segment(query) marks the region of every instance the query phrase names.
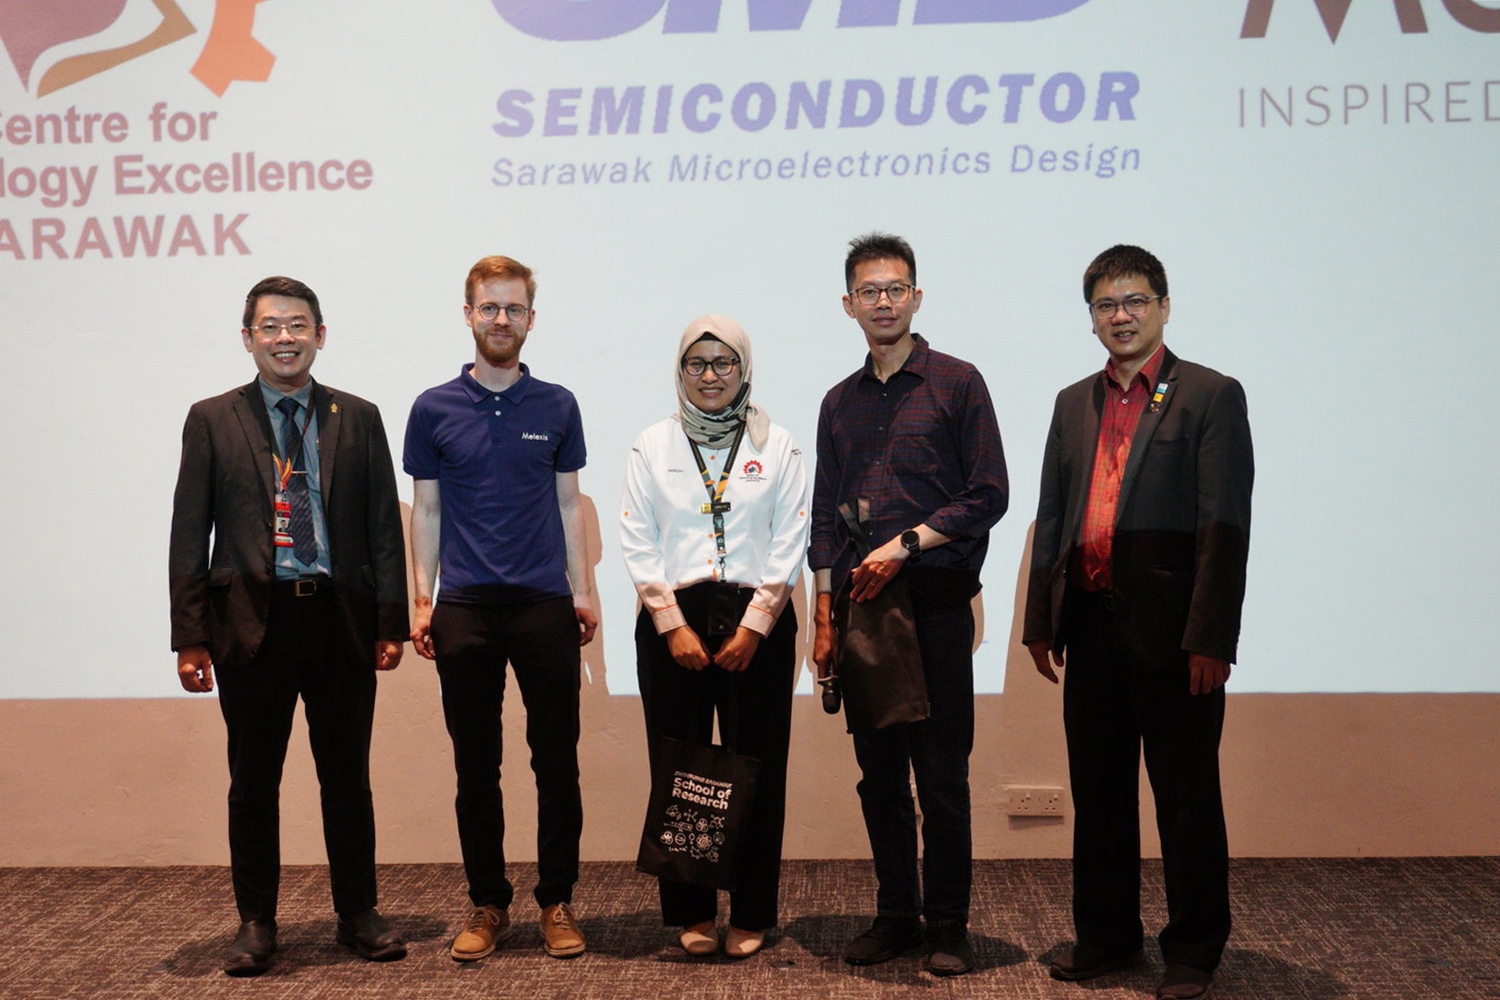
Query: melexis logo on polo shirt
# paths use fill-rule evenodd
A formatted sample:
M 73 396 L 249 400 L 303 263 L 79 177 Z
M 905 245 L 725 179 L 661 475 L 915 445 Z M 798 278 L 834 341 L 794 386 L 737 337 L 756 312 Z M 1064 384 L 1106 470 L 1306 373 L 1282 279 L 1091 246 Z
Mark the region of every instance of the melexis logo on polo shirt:
M 522 432 L 521 437 L 522 440 L 542 441 L 550 441 L 549 435 L 545 433 L 531 432 Z

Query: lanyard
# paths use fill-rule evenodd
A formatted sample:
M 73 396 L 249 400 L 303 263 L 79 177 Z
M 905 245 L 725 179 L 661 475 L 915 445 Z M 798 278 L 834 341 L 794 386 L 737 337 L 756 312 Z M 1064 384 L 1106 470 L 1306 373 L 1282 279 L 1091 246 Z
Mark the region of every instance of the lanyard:
M 690 438 L 688 440 L 700 473 L 709 501 L 700 507 L 700 513 L 712 514 L 718 560 L 716 579 L 723 580 L 726 576 L 726 549 L 723 514 L 731 510 L 731 504 L 723 499 L 738 449 L 744 433 L 744 426 L 742 422 L 734 438 L 726 457 L 718 483 L 714 483 L 697 443 Z

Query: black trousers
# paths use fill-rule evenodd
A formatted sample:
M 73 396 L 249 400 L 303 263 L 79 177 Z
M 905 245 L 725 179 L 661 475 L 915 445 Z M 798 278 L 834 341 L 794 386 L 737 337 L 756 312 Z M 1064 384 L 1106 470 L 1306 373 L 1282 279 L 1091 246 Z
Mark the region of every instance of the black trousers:
M 232 881 L 241 920 L 270 920 L 276 917 L 279 883 L 279 786 L 298 696 L 303 700 L 310 745 L 320 786 L 321 810 L 334 907 L 342 915 L 376 906 L 375 829 L 369 774 L 369 754 L 376 689 L 373 640 L 368 648 L 352 651 L 329 639 L 337 631 L 327 582 L 312 596 L 296 597 L 290 584 L 275 584 L 265 639 L 256 657 L 244 666 L 218 668 L 219 702 L 227 728 L 230 777 L 228 804 Z
M 1220 789 L 1218 750 L 1224 715 L 1224 689 L 1205 695 L 1190 694 L 1186 652 L 1172 651 L 1158 659 L 1143 658 L 1120 634 L 1109 596 L 1070 589 L 1065 600 L 1063 625 L 1066 642 L 1064 718 L 1075 809 L 1073 911 L 1078 941 L 1111 951 L 1133 951 L 1141 947 L 1140 890 L 1139 771 L 1142 748 L 1154 798 L 1164 866 L 1168 921 L 1158 936 L 1165 961 L 1212 971 L 1219 963 L 1231 926 L 1228 887 L 1228 844 Z
M 789 605 L 760 644 L 747 670 L 731 673 L 710 665 L 700 672 L 683 668 L 671 658 L 665 638 L 657 634 L 648 611 L 642 610 L 636 628 L 639 685 L 645 716 L 648 752 L 653 774 L 663 736 L 710 745 L 716 711 L 723 743 L 737 752 L 760 759 L 755 796 L 735 866 L 735 890 L 730 893 L 730 925 L 749 932 L 775 927 L 779 902 L 779 878 L 784 825 L 787 763 L 790 735 L 797 626 L 795 613 Z M 658 880 L 664 925 L 687 926 L 716 918 L 718 893 L 711 888 Z M 707 632 L 708 602 L 713 585 L 698 585 L 677 592 L 678 602 L 689 624 L 702 637 Z M 716 652 L 724 637 L 704 639 L 710 653 Z
M 972 836 L 969 761 L 974 739 L 974 699 L 972 655 L 974 619 L 967 588 L 935 598 L 914 583 L 911 590 L 913 614 L 930 707 L 927 721 L 853 733 L 854 750 L 862 775 L 857 787 L 877 877 L 877 915 L 899 917 L 924 916 L 930 924 L 968 925 L 972 884 Z M 921 874 L 918 870 L 918 824 L 911 791 L 913 777 L 921 807 Z
M 571 598 L 561 597 L 520 604 L 460 604 L 439 601 L 434 610 L 431 627 L 446 725 L 453 745 L 457 780 L 456 815 L 470 898 L 475 906 L 509 907 L 515 891 L 506 874 L 504 843 L 505 826 L 501 785 L 502 717 L 507 661 L 514 671 L 526 712 L 526 736 L 537 788 L 539 880 L 533 894 L 540 907 L 571 901 L 579 870 L 579 844 L 583 820 L 577 753 L 579 736 L 580 678 L 579 630 Z

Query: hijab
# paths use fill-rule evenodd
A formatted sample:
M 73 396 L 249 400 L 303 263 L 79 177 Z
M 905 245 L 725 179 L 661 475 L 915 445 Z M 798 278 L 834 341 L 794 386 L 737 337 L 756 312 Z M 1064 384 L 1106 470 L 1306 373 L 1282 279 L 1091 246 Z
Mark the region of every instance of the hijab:
M 693 320 L 683 332 L 673 363 L 679 410 L 676 416 L 690 439 L 703 446 L 717 448 L 728 445 L 743 425 L 757 451 L 763 449 L 768 439 L 770 421 L 764 410 L 749 403 L 753 371 L 749 338 L 739 324 L 724 316 L 709 314 Z M 692 345 L 707 337 L 721 341 L 738 357 L 742 382 L 738 394 L 724 409 L 712 414 L 705 413 L 692 404 L 687 397 L 682 360 Z

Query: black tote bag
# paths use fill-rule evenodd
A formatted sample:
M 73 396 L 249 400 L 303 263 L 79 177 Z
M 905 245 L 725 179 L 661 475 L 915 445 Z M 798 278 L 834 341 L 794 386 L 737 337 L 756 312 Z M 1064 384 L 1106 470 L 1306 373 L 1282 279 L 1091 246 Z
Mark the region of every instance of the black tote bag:
M 637 870 L 666 880 L 727 890 L 735 888 L 735 861 L 753 803 L 760 760 L 723 747 L 664 737 L 661 741 L 636 863 Z

